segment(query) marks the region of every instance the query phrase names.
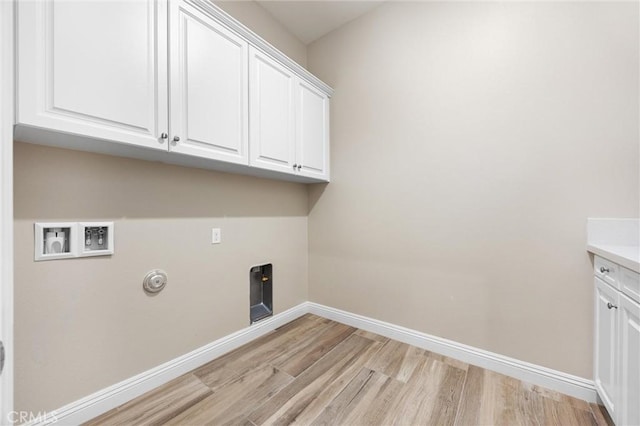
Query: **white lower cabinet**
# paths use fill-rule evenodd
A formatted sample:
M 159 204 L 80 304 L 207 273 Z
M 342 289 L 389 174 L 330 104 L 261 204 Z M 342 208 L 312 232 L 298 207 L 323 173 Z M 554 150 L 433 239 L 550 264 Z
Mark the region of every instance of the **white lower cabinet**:
M 619 425 L 640 425 L 640 303 L 632 299 L 615 287 L 620 283 L 614 280 L 612 285 L 606 283 L 596 275 L 595 280 L 595 335 L 594 380 L 597 391 L 602 401 L 615 423 Z M 631 271 L 627 271 L 634 275 L 635 279 L 640 279 L 640 275 Z
M 620 295 L 619 312 L 620 324 L 619 328 L 620 334 L 619 348 L 620 352 L 620 385 L 618 425 L 640 425 L 640 304 L 631 300 L 623 294 Z
M 618 341 L 618 314 L 616 310 L 618 296 L 617 292 L 598 278 L 595 278 L 595 322 L 596 326 L 595 335 L 595 369 L 594 373 L 595 385 L 604 404 L 611 416 L 615 416 L 617 405 L 617 371 L 618 363 L 616 362 Z

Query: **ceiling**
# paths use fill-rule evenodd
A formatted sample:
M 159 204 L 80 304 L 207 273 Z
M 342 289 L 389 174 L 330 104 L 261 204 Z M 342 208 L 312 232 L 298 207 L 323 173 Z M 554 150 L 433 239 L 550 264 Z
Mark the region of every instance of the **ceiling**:
M 306 45 L 347 23 L 363 15 L 383 2 L 376 0 L 362 0 L 358 1 L 350 0 L 335 1 L 331 0 L 320 1 L 314 0 L 256 0 L 258 4 L 268 11 L 271 15 L 300 40 Z

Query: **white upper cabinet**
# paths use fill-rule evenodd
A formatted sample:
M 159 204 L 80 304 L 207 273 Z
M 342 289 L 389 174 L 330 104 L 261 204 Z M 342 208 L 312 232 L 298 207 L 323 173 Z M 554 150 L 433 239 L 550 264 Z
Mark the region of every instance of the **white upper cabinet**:
M 290 70 L 255 48 L 250 48 L 250 157 L 252 166 L 279 171 L 324 181 L 329 181 L 329 99 L 327 95 L 297 76 Z
M 103 1 L 50 0 L 18 2 L 18 72 L 17 121 L 25 125 L 95 138 L 105 139 L 149 148 L 167 150 L 167 143 L 159 136 L 167 130 L 168 113 L 166 4 L 152 0 L 142 1 Z M 86 145 L 94 143 L 87 139 Z
M 296 133 L 296 160 L 299 172 L 303 175 L 329 181 L 329 101 L 328 96 L 299 78 L 297 82 Z
M 248 43 L 184 1 L 173 1 L 170 7 L 170 60 L 171 66 L 170 151 L 234 163 L 248 164 Z
M 250 139 L 251 165 L 267 169 L 291 173 L 298 172 L 292 168 L 295 161 L 295 107 L 294 102 L 295 74 L 271 58 L 254 48 L 250 48 L 250 114 L 251 118 Z
M 328 123 L 329 99 L 332 89 L 207 0 L 26 0 L 17 2 L 17 80 L 16 139 L 21 141 L 260 176 L 302 182 L 328 181 Z

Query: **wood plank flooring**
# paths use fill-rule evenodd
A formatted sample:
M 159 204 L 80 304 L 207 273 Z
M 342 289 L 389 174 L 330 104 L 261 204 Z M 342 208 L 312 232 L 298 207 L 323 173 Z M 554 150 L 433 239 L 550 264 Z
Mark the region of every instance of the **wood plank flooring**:
M 197 369 L 92 420 L 86 425 L 244 425 L 248 426 L 296 424 L 305 425 L 612 425 L 611 421 L 601 407 L 477 367 L 329 320 L 308 314 Z

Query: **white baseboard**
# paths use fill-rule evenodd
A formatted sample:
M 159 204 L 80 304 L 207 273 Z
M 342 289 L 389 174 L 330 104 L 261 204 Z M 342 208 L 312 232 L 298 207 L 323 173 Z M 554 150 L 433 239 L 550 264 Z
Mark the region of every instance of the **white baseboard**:
M 63 425 L 78 425 L 102 414 L 151 390 L 209 362 L 216 358 L 265 334 L 305 314 L 310 313 L 412 345 L 474 365 L 591 402 L 597 402 L 597 395 L 593 381 L 452 341 L 396 325 L 311 302 L 305 302 L 286 311 L 222 338 L 182 356 L 60 408 L 24 426 L 38 426 L 50 424 Z
M 47 414 L 23 426 L 37 426 L 50 424 L 63 425 L 77 425 L 92 419 L 182 375 L 201 366 L 226 353 L 260 337 L 309 312 L 306 302 L 261 321 L 156 367 L 65 406 L 59 409 Z
M 310 313 L 371 332 L 465 362 L 470 364 L 513 377 L 526 382 L 560 392 L 567 395 L 590 402 L 597 402 L 597 393 L 593 381 L 548 368 L 470 346 L 403 327 L 318 304 L 308 302 Z

